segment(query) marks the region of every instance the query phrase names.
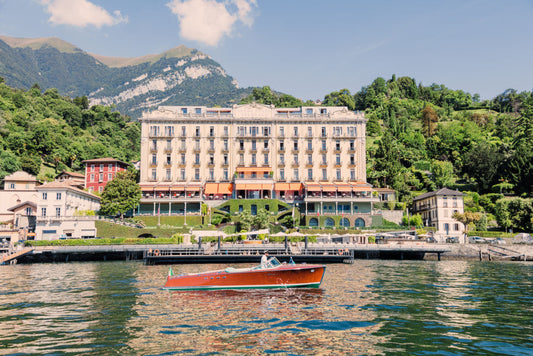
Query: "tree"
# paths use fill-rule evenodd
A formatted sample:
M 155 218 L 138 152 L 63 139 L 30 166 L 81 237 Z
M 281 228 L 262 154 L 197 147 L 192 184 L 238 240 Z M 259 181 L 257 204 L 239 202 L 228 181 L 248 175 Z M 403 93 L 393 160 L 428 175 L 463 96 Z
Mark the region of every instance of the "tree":
M 474 224 L 480 220 L 482 215 L 480 213 L 476 212 L 471 212 L 467 211 L 463 213 L 454 213 L 452 216 L 453 219 L 462 223 L 465 225 L 465 232 L 468 232 L 469 226 L 470 224 L 474 223 Z
M 340 91 L 331 93 L 326 95 L 324 99 L 324 105 L 339 106 L 346 106 L 350 110 L 355 110 L 355 101 L 353 97 L 348 89 L 341 89 Z
M 432 162 L 431 171 L 433 175 L 433 179 L 436 185 L 441 188 L 448 186 L 452 184 L 454 179 L 454 168 L 452 163 L 447 161 L 440 161 L 436 160 Z
M 128 211 L 138 206 L 141 198 L 141 191 L 140 187 L 136 182 L 134 173 L 129 171 L 122 171 L 117 173 L 114 179 L 108 182 L 102 194 L 100 214 L 103 215 L 113 215 L 120 214 L 121 219 L 123 219 L 124 214 Z
M 495 214 L 498 225 L 505 229 L 512 228 L 516 230 L 529 231 L 533 230 L 533 199 L 514 198 L 510 199 L 503 198 L 498 200 L 496 203 L 496 210 Z
M 426 138 L 434 135 L 439 119 L 438 115 L 432 107 L 428 104 L 422 109 L 421 114 L 422 126 L 424 135 Z

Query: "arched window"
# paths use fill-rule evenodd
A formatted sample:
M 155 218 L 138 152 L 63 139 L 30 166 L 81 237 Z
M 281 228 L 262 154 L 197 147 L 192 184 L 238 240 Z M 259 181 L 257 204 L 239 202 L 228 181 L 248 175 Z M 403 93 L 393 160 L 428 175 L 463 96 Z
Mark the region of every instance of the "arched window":
M 327 218 L 325 221 L 325 226 L 327 227 L 331 227 L 335 226 L 335 223 L 333 219 L 331 218 Z
M 355 221 L 355 222 L 354 226 L 357 227 L 365 227 L 365 221 L 361 218 L 357 218 Z
M 342 218 L 340 221 L 340 226 L 343 227 L 349 227 L 350 225 L 350 223 L 348 219 L 346 218 Z
M 311 218 L 309 221 L 309 226 L 312 227 L 317 227 L 319 226 L 318 221 L 318 219 L 316 218 Z

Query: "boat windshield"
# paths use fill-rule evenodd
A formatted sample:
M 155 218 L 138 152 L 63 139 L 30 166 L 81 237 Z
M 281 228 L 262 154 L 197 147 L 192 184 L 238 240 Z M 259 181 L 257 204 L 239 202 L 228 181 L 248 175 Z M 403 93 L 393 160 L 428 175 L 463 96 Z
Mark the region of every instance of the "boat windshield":
M 276 267 L 282 264 L 279 261 L 276 257 L 273 257 L 269 259 L 267 263 L 267 268 L 271 268 Z

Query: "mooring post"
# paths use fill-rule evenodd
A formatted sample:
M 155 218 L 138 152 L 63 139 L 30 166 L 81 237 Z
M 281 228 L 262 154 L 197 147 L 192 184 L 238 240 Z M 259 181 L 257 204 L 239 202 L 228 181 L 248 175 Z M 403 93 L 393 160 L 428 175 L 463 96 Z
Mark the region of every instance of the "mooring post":
M 439 252 L 437 252 L 438 257 L 438 261 L 441 261 L 441 253 Z

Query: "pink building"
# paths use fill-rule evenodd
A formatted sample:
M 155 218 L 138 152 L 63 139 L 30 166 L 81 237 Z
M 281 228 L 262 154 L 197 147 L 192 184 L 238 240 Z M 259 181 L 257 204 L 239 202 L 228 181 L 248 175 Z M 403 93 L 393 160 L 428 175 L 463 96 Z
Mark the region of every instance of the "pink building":
M 84 160 L 85 166 L 85 188 L 89 190 L 92 193 L 97 192 L 102 193 L 106 185 L 106 184 L 114 178 L 117 172 L 127 170 L 128 164 L 119 160 L 112 158 L 98 158 L 100 159 Z

